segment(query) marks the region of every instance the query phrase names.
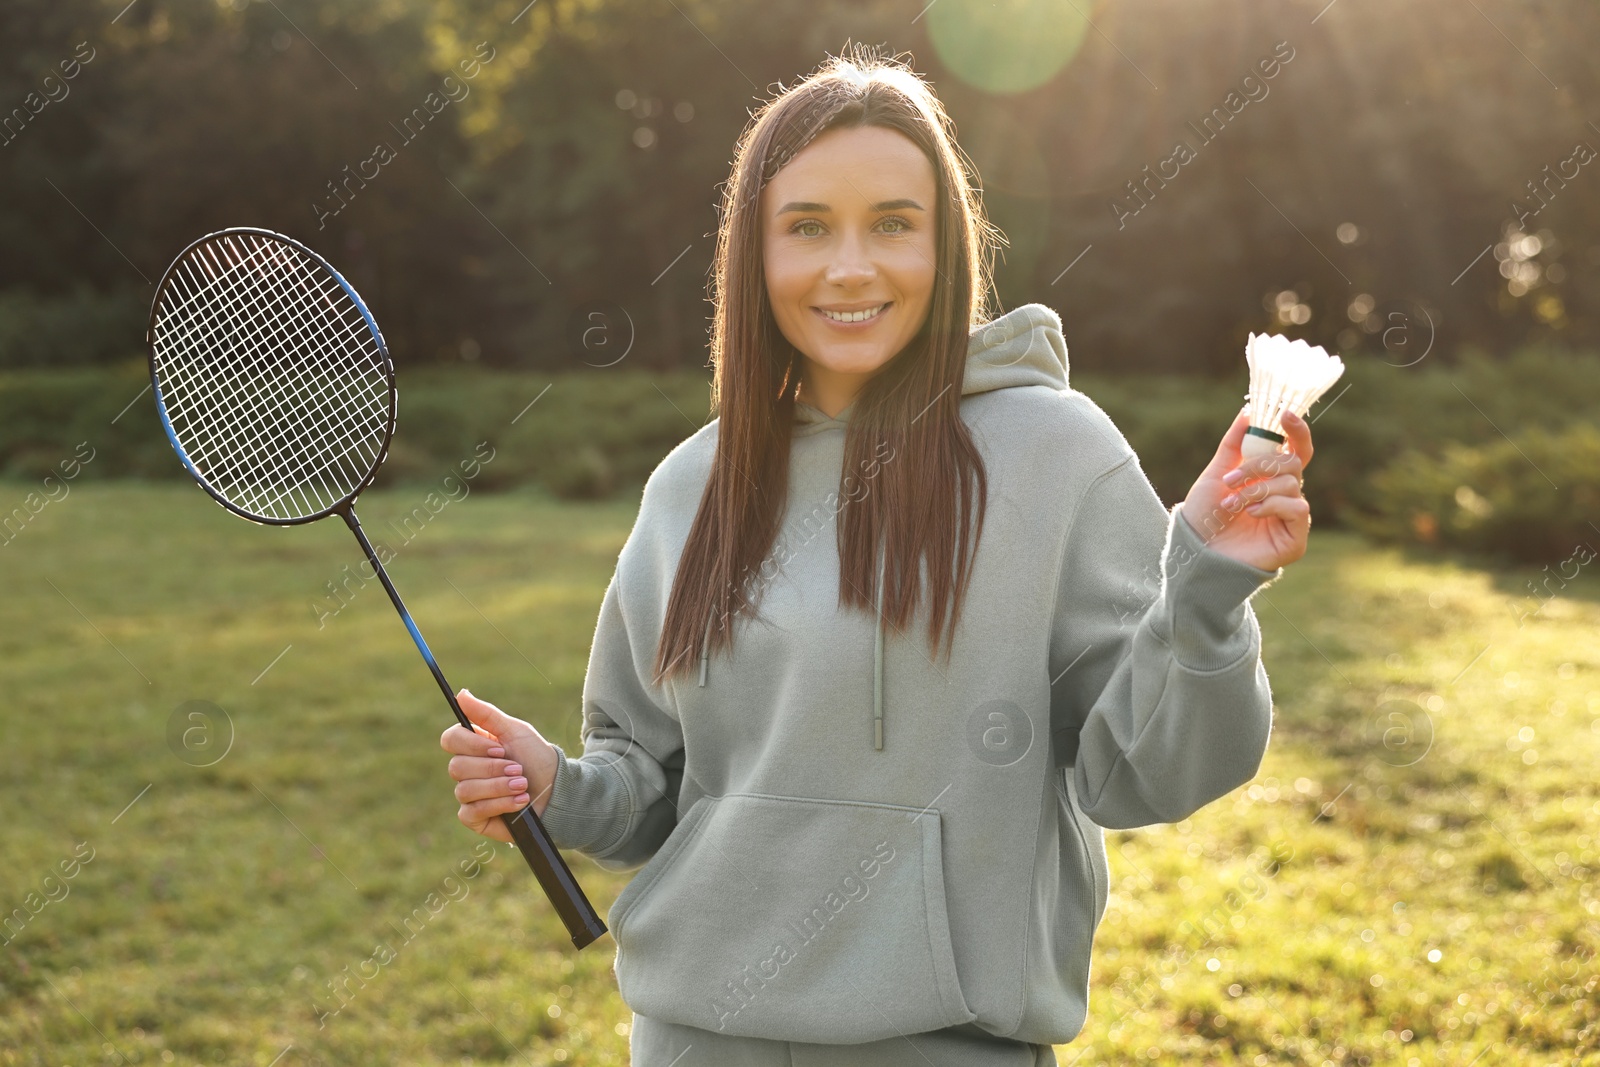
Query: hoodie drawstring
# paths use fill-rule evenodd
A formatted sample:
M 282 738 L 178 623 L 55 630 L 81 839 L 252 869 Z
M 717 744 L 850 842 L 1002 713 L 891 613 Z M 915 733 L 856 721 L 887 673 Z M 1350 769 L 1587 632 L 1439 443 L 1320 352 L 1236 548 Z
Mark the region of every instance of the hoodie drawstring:
M 882 610 L 884 571 L 884 560 L 882 550 L 880 545 L 878 560 L 875 605 L 876 625 L 874 661 L 874 748 L 880 752 L 883 748 L 883 627 Z
M 878 553 L 875 605 L 874 680 L 873 684 L 874 698 L 873 726 L 874 748 L 880 752 L 883 748 L 883 621 L 882 614 L 884 571 L 884 558 L 881 545 Z M 714 612 L 708 617 L 700 660 L 699 687 L 706 687 L 709 658 L 709 637 L 714 616 Z
M 708 616 L 704 639 L 702 647 L 700 676 L 698 685 L 703 688 L 706 684 L 709 653 L 709 639 L 711 628 L 715 615 L 715 607 Z

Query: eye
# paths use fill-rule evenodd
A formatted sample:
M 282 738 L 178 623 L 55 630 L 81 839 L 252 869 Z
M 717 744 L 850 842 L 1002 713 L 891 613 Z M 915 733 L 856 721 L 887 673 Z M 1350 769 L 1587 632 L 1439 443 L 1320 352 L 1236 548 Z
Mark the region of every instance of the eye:
M 899 228 L 891 228 L 884 231 L 889 235 L 896 236 L 904 234 L 913 228 L 910 222 L 901 216 L 886 216 L 879 225 L 892 226 L 897 223 Z M 821 234 L 801 232 L 803 227 L 823 227 L 819 221 L 812 219 L 805 219 L 796 223 L 789 228 L 789 233 L 804 237 L 815 237 Z

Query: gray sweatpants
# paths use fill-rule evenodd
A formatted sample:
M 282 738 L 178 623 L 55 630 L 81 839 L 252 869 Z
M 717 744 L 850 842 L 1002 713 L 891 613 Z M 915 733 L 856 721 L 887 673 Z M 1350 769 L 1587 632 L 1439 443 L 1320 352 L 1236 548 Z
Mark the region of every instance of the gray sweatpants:
M 1052 1046 L 1030 1044 L 994 1036 L 972 1024 L 860 1044 L 831 1045 L 737 1037 L 633 1014 L 630 1035 L 631 1067 L 1056 1067 L 1057 1062 Z

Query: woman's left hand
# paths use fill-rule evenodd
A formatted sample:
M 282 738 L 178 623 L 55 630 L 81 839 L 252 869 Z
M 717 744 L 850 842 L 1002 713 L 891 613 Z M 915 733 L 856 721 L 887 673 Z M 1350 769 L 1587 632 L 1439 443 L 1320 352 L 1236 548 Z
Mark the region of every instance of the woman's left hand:
M 1210 464 L 1192 486 L 1182 506 L 1182 514 L 1211 548 L 1229 557 L 1269 571 L 1300 559 L 1306 552 L 1311 521 L 1309 503 L 1303 498 L 1301 473 L 1311 460 L 1313 449 L 1309 426 L 1299 417 L 1286 412 L 1282 421 L 1290 452 L 1277 452 L 1241 462 L 1241 445 L 1249 424 L 1247 411 L 1241 410 L 1220 444 Z

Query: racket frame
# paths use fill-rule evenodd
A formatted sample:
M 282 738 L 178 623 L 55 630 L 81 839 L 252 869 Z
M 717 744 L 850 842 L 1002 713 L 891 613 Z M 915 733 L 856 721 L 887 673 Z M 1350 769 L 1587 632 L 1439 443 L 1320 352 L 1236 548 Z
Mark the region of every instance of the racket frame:
M 261 524 L 284 526 L 308 523 L 325 517 L 353 504 L 360 493 L 370 486 L 387 457 L 397 420 L 397 390 L 393 363 L 386 344 L 372 314 L 352 285 L 322 256 L 294 238 L 268 229 L 253 227 L 229 227 L 205 235 L 191 242 L 174 259 L 158 283 L 147 324 L 146 343 L 154 398 L 164 431 L 185 467 L 198 484 L 223 507 L 244 518 Z M 338 501 L 309 515 L 286 518 L 266 517 L 249 511 L 235 504 L 214 488 L 198 470 L 179 441 L 166 410 L 162 392 L 155 343 L 155 327 L 163 296 L 180 268 L 197 247 L 231 235 L 251 235 L 269 238 L 289 245 L 327 271 L 338 283 L 360 312 L 378 347 L 388 402 L 381 447 L 369 470 L 356 486 Z

